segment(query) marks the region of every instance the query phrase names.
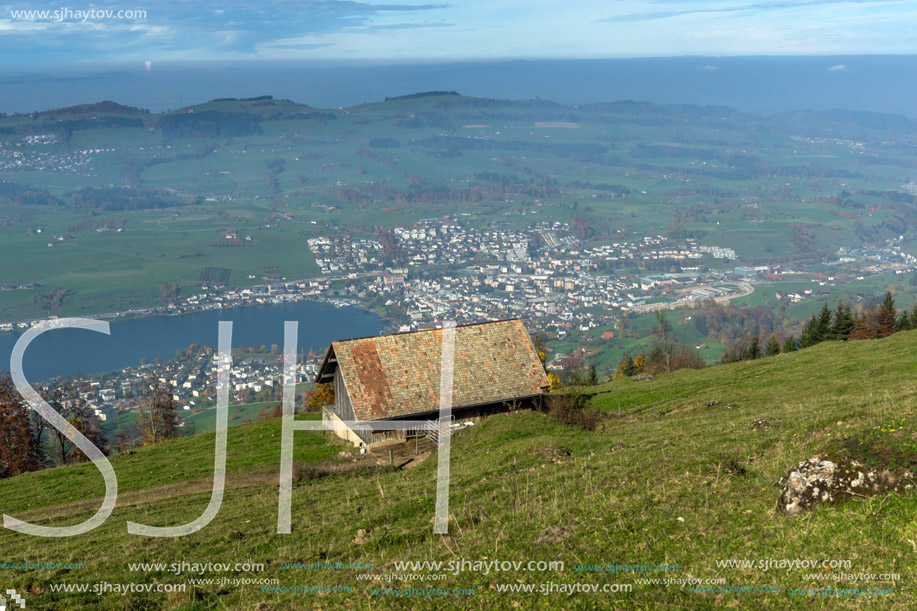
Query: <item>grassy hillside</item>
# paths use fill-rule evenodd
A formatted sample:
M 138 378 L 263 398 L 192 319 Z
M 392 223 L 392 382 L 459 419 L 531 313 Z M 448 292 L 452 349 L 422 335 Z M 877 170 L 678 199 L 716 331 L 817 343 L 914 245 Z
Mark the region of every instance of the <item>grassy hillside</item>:
M 229 434 L 230 484 L 219 516 L 201 532 L 179 539 L 148 539 L 126 534 L 126 520 L 167 526 L 193 520 L 208 503 L 213 436 L 207 434 L 137 451 L 113 460 L 122 490 L 114 515 L 93 533 L 63 540 L 37 539 L 3 530 L 0 537 L 5 562 L 84 563 L 82 570 L 0 570 L 5 587 L 24 592 L 32 609 L 368 609 L 391 608 L 493 609 L 708 608 L 915 608 L 917 597 L 912 580 L 917 546 L 917 498 L 912 494 L 882 496 L 824 507 L 792 519 L 776 513 L 777 482 L 788 468 L 815 454 L 848 454 L 864 462 L 900 468 L 917 464 L 917 434 L 913 421 L 917 397 L 917 331 L 875 341 L 823 344 L 797 353 L 699 371 L 684 371 L 645 382 L 618 381 L 591 389 L 594 404 L 609 413 L 594 432 L 566 427 L 537 412 L 498 415 L 456 435 L 452 447 L 451 516 L 449 536 L 433 536 L 436 462 L 430 459 L 409 470 L 365 469 L 294 483 L 293 534 L 275 535 L 280 422 L 275 420 L 232 428 Z M 81 520 L 94 513 L 102 481 L 92 466 L 79 465 L 0 481 L 2 512 L 56 526 Z M 431 572 L 396 568 L 399 561 L 564 561 L 564 570 L 459 571 L 440 580 L 420 580 Z M 195 578 L 278 579 L 264 591 L 261 584 L 209 583 L 181 593 L 93 594 L 91 588 L 99 582 L 184 584 Z M 127 562 L 265 563 L 264 570 L 174 574 L 168 567 L 131 572 Z M 789 560 L 850 561 L 820 582 L 805 568 L 721 568 L 717 561 L 748 560 L 754 564 Z M 344 460 L 327 433 L 296 433 L 300 461 Z M 668 565 L 667 572 L 585 571 L 583 565 Z M 569 588 L 575 584 L 598 584 L 600 592 L 541 595 L 540 588 Z M 900 573 L 900 581 L 853 582 L 843 575 Z M 282 563 L 343 563 L 337 571 L 284 567 Z M 89 584 L 90 592 L 62 594 L 51 591 L 57 583 Z M 279 593 L 271 588 L 353 588 L 348 591 Z M 602 593 L 602 584 L 632 584 L 631 592 Z M 535 593 L 501 591 L 534 584 Z M 757 418 L 765 418 L 772 427 L 752 430 Z M 669 585 L 637 583 L 645 578 L 669 580 Z M 386 581 L 391 574 L 407 574 L 412 581 Z

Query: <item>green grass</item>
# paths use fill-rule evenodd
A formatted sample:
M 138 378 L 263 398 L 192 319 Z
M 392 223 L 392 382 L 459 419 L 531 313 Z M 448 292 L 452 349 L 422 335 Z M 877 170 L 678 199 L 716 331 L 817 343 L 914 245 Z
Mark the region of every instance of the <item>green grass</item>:
M 594 405 L 610 413 L 592 433 L 567 427 L 540 413 L 520 412 L 492 417 L 453 437 L 449 537 L 433 535 L 436 461 L 429 460 L 406 472 L 356 471 L 294 484 L 292 535 L 276 535 L 279 420 L 271 420 L 229 429 L 230 486 L 217 519 L 200 532 L 178 539 L 147 539 L 126 534 L 125 520 L 164 525 L 183 523 L 199 515 L 208 500 L 213 438 L 211 433 L 139 450 L 113 460 L 124 497 L 111 518 L 91 534 L 60 540 L 37 539 L 6 531 L 0 535 L 5 561 L 85 562 L 84 570 L 15 572 L 0 570 L 5 586 L 28 592 L 30 609 L 255 609 L 396 609 L 575 609 L 854 608 L 908 609 L 917 605 L 917 593 L 909 579 L 917 565 L 910 540 L 917 538 L 917 498 L 912 494 L 890 495 L 819 507 L 804 516 L 789 518 L 776 513 L 777 481 L 791 466 L 813 455 L 840 451 L 850 439 L 868 441 L 870 460 L 894 459 L 890 466 L 914 465 L 914 414 L 917 407 L 917 331 L 881 340 L 824 344 L 792 354 L 698 371 L 682 371 L 643 382 L 621 380 L 588 389 Z M 265 562 L 265 572 L 205 576 L 277 578 L 280 585 L 353 586 L 349 593 L 281 594 L 261 592 L 258 586 L 201 586 L 186 594 L 106 596 L 50 593 L 51 583 L 141 582 L 185 583 L 187 578 L 162 571 L 130 573 L 126 562 Z M 50 524 L 72 523 L 94 513 L 102 485 L 94 466 L 81 464 L 0 481 L 2 512 Z M 728 586 L 781 586 L 782 593 L 700 593 L 674 585 L 635 585 L 632 593 L 563 595 L 499 594 L 492 585 L 519 583 L 634 583 L 634 575 L 577 572 L 576 564 L 678 564 L 671 578 L 724 579 Z M 314 572 L 281 568 L 283 562 L 372 562 L 374 574 L 393 574 L 395 560 L 564 560 L 564 571 L 460 573 L 435 582 L 386 583 L 358 580 L 352 570 Z M 849 573 L 900 573 L 903 579 L 895 584 L 819 582 L 804 578 L 805 570 L 717 569 L 718 559 L 850 559 Z M 372 587 L 474 588 L 475 596 L 402 598 L 372 595 Z M 893 587 L 892 596 L 840 598 L 788 595 L 787 588 L 822 588 Z M 328 444 L 328 433 L 296 433 L 300 460 L 331 459 L 342 447 Z M 755 418 L 767 418 L 775 427 L 752 431 Z
M 265 408 L 280 404 L 279 400 L 275 401 L 267 401 L 245 404 L 231 405 L 229 408 L 229 426 L 235 426 L 243 424 L 250 421 L 258 420 L 261 413 Z M 195 431 L 211 431 L 215 428 L 216 411 L 215 407 L 193 414 L 184 411 L 186 420 L 192 423 Z M 317 414 L 308 414 L 309 419 L 317 417 Z
M 215 433 L 205 432 L 166 443 L 141 448 L 113 457 L 112 461 L 118 476 L 119 492 L 138 491 L 153 487 L 186 482 L 196 478 L 212 478 Z M 104 485 L 94 465 L 88 463 L 27 474 L 18 480 L 23 488 L 12 495 L 17 480 L 11 479 L 0 482 L 0 487 L 7 496 L 17 496 L 16 510 L 20 510 L 88 499 L 104 493 Z M 231 474 L 276 469 L 280 447 L 279 420 L 265 420 L 243 426 L 228 427 L 228 441 L 227 472 Z M 330 443 L 332 439 L 327 432 L 297 438 L 295 460 L 318 461 L 335 456 L 342 448 L 338 443 Z M 8 512 L 14 508 L 4 504 L 4 510 Z
M 376 235 L 379 229 L 449 214 L 486 226 L 491 222 L 569 221 L 574 215 L 586 218 L 606 240 L 617 230 L 626 230 L 629 240 L 674 229 L 695 232 L 700 243 L 736 247 L 741 264 L 805 254 L 792 240 L 792 226 L 805 225 L 811 229 L 813 245 L 823 253 L 862 243 L 853 230 L 857 223 L 876 232 L 874 243 L 896 234 L 882 225 L 894 209 L 879 196 L 856 194 L 857 202 L 877 208 L 859 219 L 833 216 L 840 208 L 824 199 L 842 190 L 898 190 L 912 178 L 907 165 L 861 164 L 859 153 L 834 142 L 799 142 L 759 129 L 758 120 L 677 120 L 661 108 L 644 117 L 610 110 L 509 103 L 498 114 L 460 95 L 362 104 L 342 112 L 332 109 L 333 121 L 295 117 L 316 110 L 285 100 L 207 102 L 185 110 L 252 114 L 260 120 L 261 133 L 237 138 L 164 140 L 154 115 L 144 116 L 145 127 L 78 129 L 71 135 L 70 150 L 99 149 L 81 171 L 5 168 L 0 180 L 45 188 L 65 206 L 20 205 L 0 200 L 0 259 L 18 261 L 0 274 L 3 285 L 40 281 L 45 288 L 73 290 L 56 315 L 83 315 L 159 305 L 159 285 L 167 280 L 192 291 L 203 266 L 233 268 L 232 286 L 260 283 L 261 269 L 277 266 L 281 275 L 291 279 L 315 276 L 318 272 L 305 239 L 343 229 Z M 535 180 L 554 180 L 563 189 L 555 198 L 489 195 L 479 202 L 409 203 L 385 196 L 365 205 L 340 202 L 340 189 L 385 186 L 404 192 L 416 176 L 431 188 L 464 189 L 482 171 Z M 168 189 L 183 206 L 173 210 L 99 212 L 99 217 L 125 223 L 121 234 L 69 230 L 89 213 L 68 207 L 74 190 L 88 186 L 124 186 L 126 178 L 148 189 Z M 851 173 L 846 180 L 789 171 L 777 175 L 721 176 L 725 164 L 707 157 L 653 157 L 634 154 L 640 144 L 682 145 L 697 140 L 689 147 L 708 154 L 740 149 L 777 167 L 814 166 Z M 486 137 L 491 143 L 602 144 L 610 149 L 593 159 L 536 150 L 515 150 L 515 144 L 493 150 L 461 150 L 461 156 L 438 158 L 424 140 L 450 131 L 454 137 Z M 47 315 L 33 304 L 34 291 L 13 291 L 0 297 L 0 321 L 32 320 Z M 59 119 L 48 115 L 0 117 L 0 127 L 17 130 L 0 138 L 4 143 L 21 140 L 19 130 L 50 131 Z M 248 248 L 215 248 L 225 228 L 234 228 L 254 239 Z M 415 113 L 441 116 L 451 127 L 406 128 L 401 122 Z M 729 202 L 754 203 L 760 207 L 752 213 L 739 207 L 679 217 L 688 208 Z M 852 134 L 839 127 L 838 137 L 862 138 L 877 149 L 891 136 L 877 130 L 862 134 L 851 125 Z M 625 184 L 632 193 L 616 198 L 573 182 Z M 266 182 L 267 162 L 280 158 L 285 163 L 274 195 Z M 533 128 L 533 123 L 562 117 L 578 124 L 580 129 Z M 400 148 L 367 150 L 371 138 L 397 138 Z M 63 145 L 23 147 L 27 153 L 69 154 Z M 274 212 L 300 215 L 267 229 L 261 223 Z M 47 248 L 50 236 L 75 233 L 76 243 Z M 505 215 L 514 208 L 536 209 L 539 216 Z M 756 304 L 767 296 L 752 295 L 737 304 Z M 333 213 L 311 207 L 313 203 L 334 204 Z M 138 173 L 127 178 L 124 171 L 136 162 Z M 29 228 L 47 228 L 41 235 L 28 235 Z M 465 129 L 469 124 L 487 124 L 488 128 Z M 890 159 L 906 154 L 886 151 Z
M 255 226 L 270 213 L 262 209 L 247 220 L 214 219 L 201 207 L 181 210 L 181 217 L 174 219 L 161 211 L 112 214 L 113 218 L 128 218 L 122 232 L 74 231 L 75 241 L 56 242 L 54 236 L 68 234 L 67 225 L 78 220 L 70 215 L 56 218 L 41 235 L 30 235 L 21 227 L 0 228 L 0 258 L 21 261 L 19 265 L 4 270 L 2 283 L 25 284 L 37 280 L 43 288 L 4 292 L 0 302 L 0 321 L 25 320 L 46 316 L 33 301 L 33 297 L 54 288 L 69 289 L 74 294 L 64 299 L 62 307 L 52 313 L 60 315 L 80 315 L 90 313 L 108 313 L 125 309 L 161 305 L 159 287 L 165 281 L 177 283 L 185 289 L 185 294 L 198 291 L 201 268 L 208 266 L 232 268 L 231 282 L 238 286 L 261 282 L 263 268 L 276 266 L 283 277 L 295 279 L 318 275 L 318 268 L 300 230 L 316 231 L 305 226 L 286 224 L 268 229 Z M 219 229 L 231 225 L 254 238 L 245 248 L 220 248 L 219 244 L 225 241 Z

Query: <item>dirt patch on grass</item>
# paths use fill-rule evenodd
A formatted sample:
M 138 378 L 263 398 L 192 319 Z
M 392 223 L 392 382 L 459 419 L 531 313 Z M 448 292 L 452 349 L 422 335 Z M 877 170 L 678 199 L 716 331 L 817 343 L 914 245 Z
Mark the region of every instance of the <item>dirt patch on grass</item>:
M 397 443 L 362 455 L 354 453 L 349 461 L 331 460 L 315 463 L 294 463 L 294 481 L 299 482 L 358 471 L 365 473 L 392 467 L 387 450 L 391 449 L 395 468 L 406 469 L 416 466 L 432 454 L 432 450 L 428 445 L 421 453 L 415 453 L 414 441 L 406 443 Z M 168 499 L 187 496 L 210 495 L 213 485 L 213 477 L 204 477 L 139 490 L 119 492 L 116 509 L 152 504 Z M 72 502 L 32 509 L 16 513 L 17 518 L 27 521 L 39 521 L 63 518 L 96 511 L 102 503 L 101 496 Z M 225 491 L 278 486 L 280 472 L 276 468 L 242 473 L 226 473 Z
M 154 503 L 161 500 L 183 496 L 209 494 L 213 486 L 213 478 L 199 478 L 191 480 L 158 486 L 136 491 L 119 492 L 115 509 Z M 16 517 L 27 521 L 60 518 L 86 512 L 95 512 L 102 503 L 102 498 L 98 497 L 34 509 L 19 513 Z M 227 474 L 225 489 L 230 490 L 277 485 L 279 480 L 279 471 L 265 471 L 234 474 Z
M 748 474 L 747 462 L 741 459 L 737 456 L 725 454 L 713 455 L 708 471 L 712 473 L 718 473 L 734 477 L 742 477 Z
M 567 460 L 571 455 L 570 449 L 558 446 L 543 446 L 534 449 L 534 453 L 541 458 L 547 459 L 553 462 L 560 463 Z
M 437 449 L 431 440 L 423 439 L 384 443 L 374 447 L 362 458 L 368 462 L 380 466 L 392 467 L 400 470 L 413 468 L 419 465 L 431 455 Z
M 558 544 L 562 543 L 573 534 L 573 527 L 568 525 L 559 525 L 545 528 L 538 535 L 534 542 L 536 544 Z
M 833 444 L 826 453 L 835 458 L 845 458 L 859 462 L 871 468 L 895 471 L 904 470 L 917 471 L 917 433 L 904 426 L 881 426 L 854 433 Z

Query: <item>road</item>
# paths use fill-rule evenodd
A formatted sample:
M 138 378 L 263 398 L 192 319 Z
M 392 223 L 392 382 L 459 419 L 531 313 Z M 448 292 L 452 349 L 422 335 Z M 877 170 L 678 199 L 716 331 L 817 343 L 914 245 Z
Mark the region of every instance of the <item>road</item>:
M 640 305 L 633 307 L 631 311 L 637 313 L 645 313 L 663 310 L 686 308 L 695 305 L 704 300 L 703 298 L 695 297 L 691 297 L 678 300 L 673 302 L 668 302 Z M 739 290 L 739 292 L 713 298 L 717 304 L 726 304 L 731 300 L 749 295 L 754 291 L 754 287 L 747 283 L 740 283 L 735 285 Z

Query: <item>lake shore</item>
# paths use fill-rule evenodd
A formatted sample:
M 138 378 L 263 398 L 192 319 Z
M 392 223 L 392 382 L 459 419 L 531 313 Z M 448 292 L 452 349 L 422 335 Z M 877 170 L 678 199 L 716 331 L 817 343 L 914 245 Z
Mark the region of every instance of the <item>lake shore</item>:
M 192 343 L 216 347 L 218 322 L 233 321 L 233 346 L 283 344 L 284 322 L 299 321 L 298 349 L 321 350 L 334 340 L 376 335 L 386 329 L 386 321 L 375 312 L 348 303 L 302 299 L 294 302 L 255 304 L 172 315 L 128 317 L 111 320 L 109 336 L 72 329 L 63 329 L 40 336 L 30 345 L 24 359 L 24 369 L 30 380 L 45 380 L 60 376 L 106 372 L 137 365 L 141 359 L 169 358 Z M 13 347 L 24 330 L 0 335 L 0 369 L 7 369 Z

